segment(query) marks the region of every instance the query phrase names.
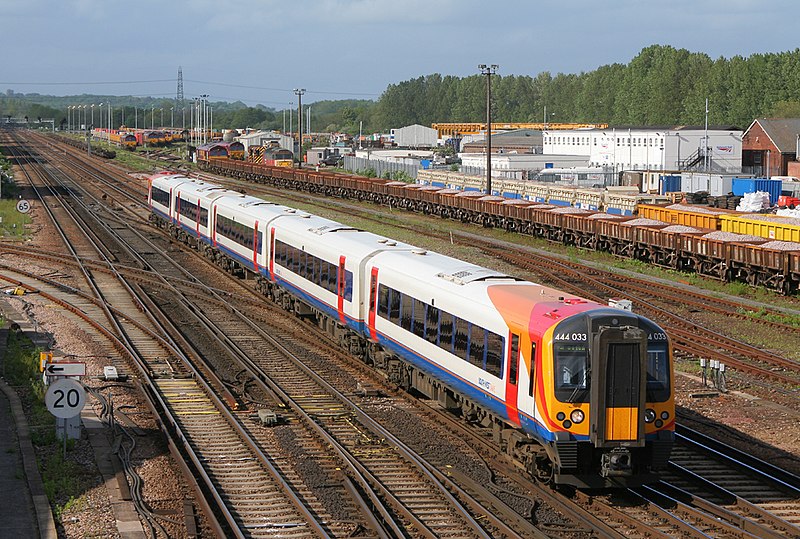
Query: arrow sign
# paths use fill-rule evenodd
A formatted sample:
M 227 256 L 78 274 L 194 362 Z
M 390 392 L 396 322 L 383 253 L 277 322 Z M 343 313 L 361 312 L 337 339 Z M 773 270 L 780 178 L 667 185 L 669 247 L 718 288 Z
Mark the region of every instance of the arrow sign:
M 45 373 L 50 376 L 86 376 L 86 363 L 48 363 L 45 369 Z

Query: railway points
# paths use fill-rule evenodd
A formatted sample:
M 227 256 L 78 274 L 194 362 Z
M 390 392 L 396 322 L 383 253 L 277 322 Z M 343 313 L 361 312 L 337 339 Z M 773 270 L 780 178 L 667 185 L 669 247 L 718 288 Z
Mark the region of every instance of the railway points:
M 677 524 L 674 523 L 672 524 L 667 524 L 669 525 L 673 525 L 673 526 Z M 663 517 L 666 518 L 668 517 Z M 596 501 L 595 503 L 597 503 Z M 128 271 L 129 271 L 129 270 L 128 269 Z M 666 522 L 666 521 L 665 520 L 665 522 Z M 655 525 L 655 524 L 654 523 L 654 525 Z M 599 528 L 598 527 L 598 529 L 599 529 Z

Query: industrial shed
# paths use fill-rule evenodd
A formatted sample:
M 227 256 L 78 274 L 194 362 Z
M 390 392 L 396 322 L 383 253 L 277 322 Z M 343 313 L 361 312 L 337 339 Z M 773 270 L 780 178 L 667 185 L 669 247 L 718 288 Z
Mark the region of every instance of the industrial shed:
M 437 130 L 417 124 L 413 125 L 391 130 L 391 134 L 395 145 L 399 147 L 408 147 L 412 148 L 421 147 L 433 147 L 437 145 L 438 135 Z

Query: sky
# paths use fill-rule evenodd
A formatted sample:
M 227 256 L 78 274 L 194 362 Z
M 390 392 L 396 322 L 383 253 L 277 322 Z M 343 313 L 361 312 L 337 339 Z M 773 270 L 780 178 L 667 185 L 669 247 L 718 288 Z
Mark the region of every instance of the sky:
M 250 106 L 260 104 L 279 110 L 296 104 L 295 88 L 305 88 L 304 103 L 330 99 L 378 99 L 388 85 L 434 73 L 459 76 L 478 75 L 478 64 L 498 64 L 498 75 L 536 75 L 541 72 L 581 73 L 611 63 L 628 63 L 643 48 L 657 43 L 704 53 L 714 58 L 793 50 L 800 44 L 795 0 L 605 0 L 393 0 L 137 0 L 0 0 L 0 51 L 0 92 L 36 93 L 54 95 L 127 95 L 175 98 L 178 67 L 182 67 L 185 98 L 190 99 L 206 93 L 211 101 L 241 101 Z

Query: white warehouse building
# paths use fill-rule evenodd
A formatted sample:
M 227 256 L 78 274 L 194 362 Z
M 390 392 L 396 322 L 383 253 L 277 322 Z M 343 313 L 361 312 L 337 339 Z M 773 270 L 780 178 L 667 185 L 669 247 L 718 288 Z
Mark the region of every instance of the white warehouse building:
M 415 148 L 424 147 L 429 148 L 437 146 L 438 136 L 438 130 L 416 124 L 405 127 L 390 130 L 390 138 L 398 147 Z
M 734 128 L 709 128 L 707 132 L 703 127 L 676 127 L 672 128 L 626 128 L 584 129 L 557 131 L 544 131 L 544 155 L 574 155 L 589 156 L 589 166 L 600 167 L 613 171 L 630 170 L 707 170 L 716 172 L 737 173 L 741 171 L 742 161 L 742 131 Z

